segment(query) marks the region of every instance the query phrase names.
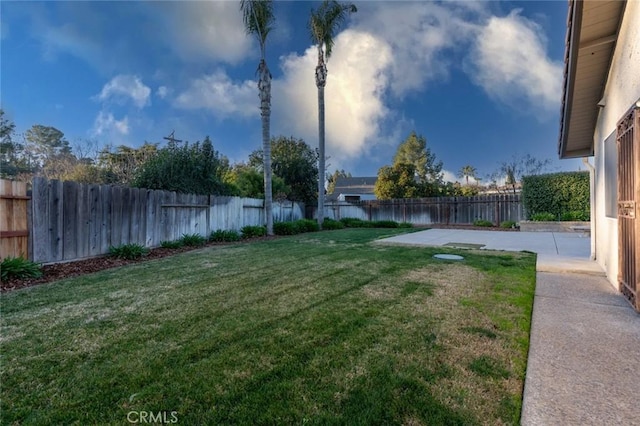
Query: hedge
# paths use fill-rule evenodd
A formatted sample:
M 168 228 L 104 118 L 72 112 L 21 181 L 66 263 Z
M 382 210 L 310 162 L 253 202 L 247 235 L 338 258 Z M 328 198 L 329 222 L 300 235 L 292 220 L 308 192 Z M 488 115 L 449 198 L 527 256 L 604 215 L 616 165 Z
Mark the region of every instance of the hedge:
M 589 172 L 566 172 L 523 177 L 522 198 L 529 220 L 534 215 L 541 213 L 551 213 L 558 221 L 569 216 L 585 218 L 589 218 L 590 202 L 590 183 Z

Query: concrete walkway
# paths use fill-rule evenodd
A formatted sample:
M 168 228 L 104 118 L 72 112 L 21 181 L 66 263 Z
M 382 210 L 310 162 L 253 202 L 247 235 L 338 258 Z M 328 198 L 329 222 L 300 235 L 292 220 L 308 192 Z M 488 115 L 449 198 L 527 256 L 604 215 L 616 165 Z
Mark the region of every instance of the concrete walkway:
M 606 279 L 603 271 L 595 262 L 590 260 L 590 239 L 579 233 L 473 231 L 461 230 L 433 229 L 380 240 L 378 243 L 431 246 L 482 245 L 484 249 L 517 251 L 526 250 L 537 253 L 537 275 L 528 362 L 523 400 L 521 425 L 640 425 L 639 403 L 640 389 L 640 317 Z

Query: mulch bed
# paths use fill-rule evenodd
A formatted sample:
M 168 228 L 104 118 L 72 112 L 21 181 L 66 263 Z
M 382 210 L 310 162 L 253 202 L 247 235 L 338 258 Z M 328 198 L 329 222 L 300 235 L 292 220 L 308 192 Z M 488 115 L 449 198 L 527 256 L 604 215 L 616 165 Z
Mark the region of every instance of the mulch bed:
M 162 258 L 173 255 L 210 246 L 237 244 L 243 244 L 256 241 L 276 239 L 277 235 L 270 237 L 258 237 L 234 243 L 207 243 L 206 245 L 198 247 L 184 247 L 175 249 L 163 248 L 158 248 L 150 249 L 148 254 L 138 259 L 130 260 L 117 258 L 109 256 L 103 256 L 75 261 L 45 265 L 42 268 L 43 275 L 39 278 L 16 279 L 16 278 L 0 282 L 0 291 L 1 293 L 56 281 L 63 279 L 84 275 L 116 267 Z

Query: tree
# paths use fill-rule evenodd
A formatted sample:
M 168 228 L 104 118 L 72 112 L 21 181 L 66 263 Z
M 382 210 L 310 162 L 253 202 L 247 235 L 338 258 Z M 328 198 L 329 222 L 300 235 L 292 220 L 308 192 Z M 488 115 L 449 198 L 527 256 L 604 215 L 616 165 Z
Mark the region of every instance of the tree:
M 327 190 L 327 194 L 333 194 L 338 178 L 350 178 L 352 177 L 351 173 L 347 173 L 344 169 L 340 170 L 337 170 L 327 178 L 328 183 Z
M 522 157 L 515 155 L 508 161 L 505 161 L 500 163 L 498 172 L 492 175 L 492 181 L 498 181 L 497 176 L 505 178 L 505 185 L 510 186 L 514 194 L 517 192 L 517 187 L 518 183 L 522 182 L 522 178 L 525 176 L 537 175 L 542 173 L 548 171 L 551 163 L 551 159 L 546 159 L 542 160 L 534 157 L 529 154 L 522 156 Z
M 466 165 L 462 167 L 458 173 L 458 177 L 463 178 L 465 178 L 467 187 L 469 184 L 469 177 L 473 178 L 477 180 L 476 174 L 477 172 L 476 168 L 470 165 Z
M 426 139 L 421 135 L 417 135 L 414 130 L 398 147 L 395 155 L 393 159 L 393 164 L 411 164 L 414 166 L 417 178 L 420 183 L 425 183 L 429 182 L 441 185 L 443 181 L 442 162 L 436 160 L 436 157 L 426 145 Z
M 348 14 L 356 12 L 358 8 L 353 4 L 342 4 L 334 0 L 324 0 L 317 10 L 312 9 L 309 22 L 309 28 L 312 42 L 316 44 L 318 52 L 318 61 L 315 71 L 315 77 L 318 94 L 319 147 L 318 204 L 318 211 L 317 218 L 319 226 L 322 227 L 325 195 L 325 117 L 324 88 L 326 84 L 327 72 L 326 63 L 330 58 L 334 44 L 334 35 L 347 18 Z
M 383 166 L 378 173 L 378 177 L 374 189 L 374 193 L 378 199 L 418 198 L 422 196 L 423 190 L 420 183 L 415 179 L 416 169 L 413 164 L 405 163 L 397 163 L 392 166 Z
M 251 198 L 264 198 L 264 174 L 255 167 L 248 164 L 238 163 L 225 175 L 225 182 L 235 188 L 234 195 Z M 292 189 L 285 184 L 283 179 L 275 175 L 272 177 L 273 191 L 276 199 L 287 199 Z
M 243 22 L 247 34 L 256 36 L 259 44 L 261 57 L 257 70 L 262 126 L 263 164 L 265 195 L 265 211 L 267 231 L 267 235 L 273 235 L 272 176 L 270 145 L 270 123 L 271 101 L 271 74 L 267 65 L 265 52 L 267 36 L 273 28 L 275 21 L 272 0 L 240 0 L 240 8 L 243 14 Z
M 14 140 L 15 124 L 4 117 L 4 111 L 0 108 L 0 177 L 5 178 L 17 179 L 22 174 L 31 172 L 24 153 L 24 145 Z
M 288 138 L 281 136 L 271 140 L 271 162 L 274 175 L 282 178 L 284 182 L 290 189 L 286 199 L 294 201 L 301 201 L 305 203 L 311 203 L 315 201 L 317 196 L 316 187 L 318 176 L 318 153 L 306 144 L 302 139 Z M 249 158 L 249 165 L 259 169 L 263 167 L 262 161 L 263 155 L 261 151 L 254 151 Z
M 128 146 L 121 145 L 114 149 L 112 146 L 107 146 L 98 154 L 97 165 L 102 171 L 105 183 L 127 185 L 131 184 L 134 178 L 144 163 L 158 153 L 158 144 L 146 142 L 139 148 L 132 148 Z
M 175 145 L 160 149 L 157 154 L 147 159 L 137 172 L 132 182 L 132 186 L 143 188 L 164 190 L 207 195 L 228 195 L 232 193 L 232 188 L 224 181 L 224 177 L 228 173 L 229 167 L 228 159 L 214 150 L 208 135 L 202 143 Z

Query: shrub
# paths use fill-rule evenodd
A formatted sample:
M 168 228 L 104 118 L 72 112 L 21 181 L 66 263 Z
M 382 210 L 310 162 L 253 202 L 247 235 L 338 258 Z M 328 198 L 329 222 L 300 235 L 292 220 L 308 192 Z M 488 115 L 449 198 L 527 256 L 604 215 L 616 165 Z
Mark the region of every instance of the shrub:
M 503 221 L 502 223 L 501 221 L 500 227 L 503 228 L 507 229 L 516 228 L 516 222 L 514 221 Z
M 278 222 L 274 224 L 274 233 L 277 235 L 293 235 L 298 234 L 301 232 L 299 227 L 298 227 L 297 223 L 293 222 Z
M 525 176 L 523 180 L 522 197 L 525 209 L 532 220 L 534 215 L 538 213 L 551 213 L 555 220 L 562 217 L 565 212 L 580 212 L 579 217 L 588 217 L 590 208 L 590 181 L 588 172 L 565 172 L 532 176 Z
M 474 226 L 485 227 L 493 227 L 493 223 L 490 221 L 482 219 L 476 219 L 478 220 L 474 220 L 473 224 Z
M 380 228 L 398 228 L 399 224 L 397 222 L 390 220 L 381 220 L 379 221 L 375 221 L 371 222 L 371 227 Z
M 341 218 L 340 221 L 345 227 L 357 228 L 362 227 L 366 227 L 370 226 L 370 222 L 357 218 L 352 218 L 346 217 L 348 218 Z
M 184 244 L 183 244 L 182 240 L 177 240 L 173 241 L 162 241 L 161 243 L 161 247 L 164 248 L 175 249 L 183 247 Z
M 187 246 L 196 247 L 206 245 L 207 239 L 203 236 L 199 234 L 195 233 L 193 234 L 183 234 L 182 238 L 179 240 L 181 241 L 183 245 Z
M 26 278 L 38 278 L 42 276 L 42 271 L 40 265 L 24 258 L 23 256 L 15 257 L 10 257 L 10 256 L 3 259 L 0 265 L 0 281 L 6 281 L 13 278 L 23 279 Z
M 310 219 L 301 219 L 295 222 L 299 228 L 300 232 L 315 232 L 319 231 L 319 227 L 318 222 Z
M 343 222 L 328 218 L 325 218 L 323 222 L 322 229 L 325 230 L 332 230 L 343 229 L 345 226 Z
M 251 238 L 265 236 L 266 234 L 266 227 L 264 226 L 244 226 L 241 230 L 242 238 Z
M 128 244 L 124 244 L 117 246 L 109 246 L 109 254 L 114 257 L 125 259 L 136 259 L 141 257 L 147 254 L 149 250 L 145 247 L 139 244 L 133 243 Z
M 548 212 L 539 212 L 541 213 L 536 213 L 532 215 L 531 220 L 536 221 L 555 221 L 557 217 L 553 214 Z
M 219 229 L 211 233 L 210 237 L 210 241 L 219 242 L 229 242 L 240 241 L 241 237 L 240 233 L 234 230 L 223 230 Z
M 589 213 L 584 211 L 570 211 L 562 213 L 561 218 L 562 221 L 588 221 L 590 220 Z
M 399 229 L 400 228 L 413 228 L 413 224 L 409 222 L 402 222 L 398 224 Z

